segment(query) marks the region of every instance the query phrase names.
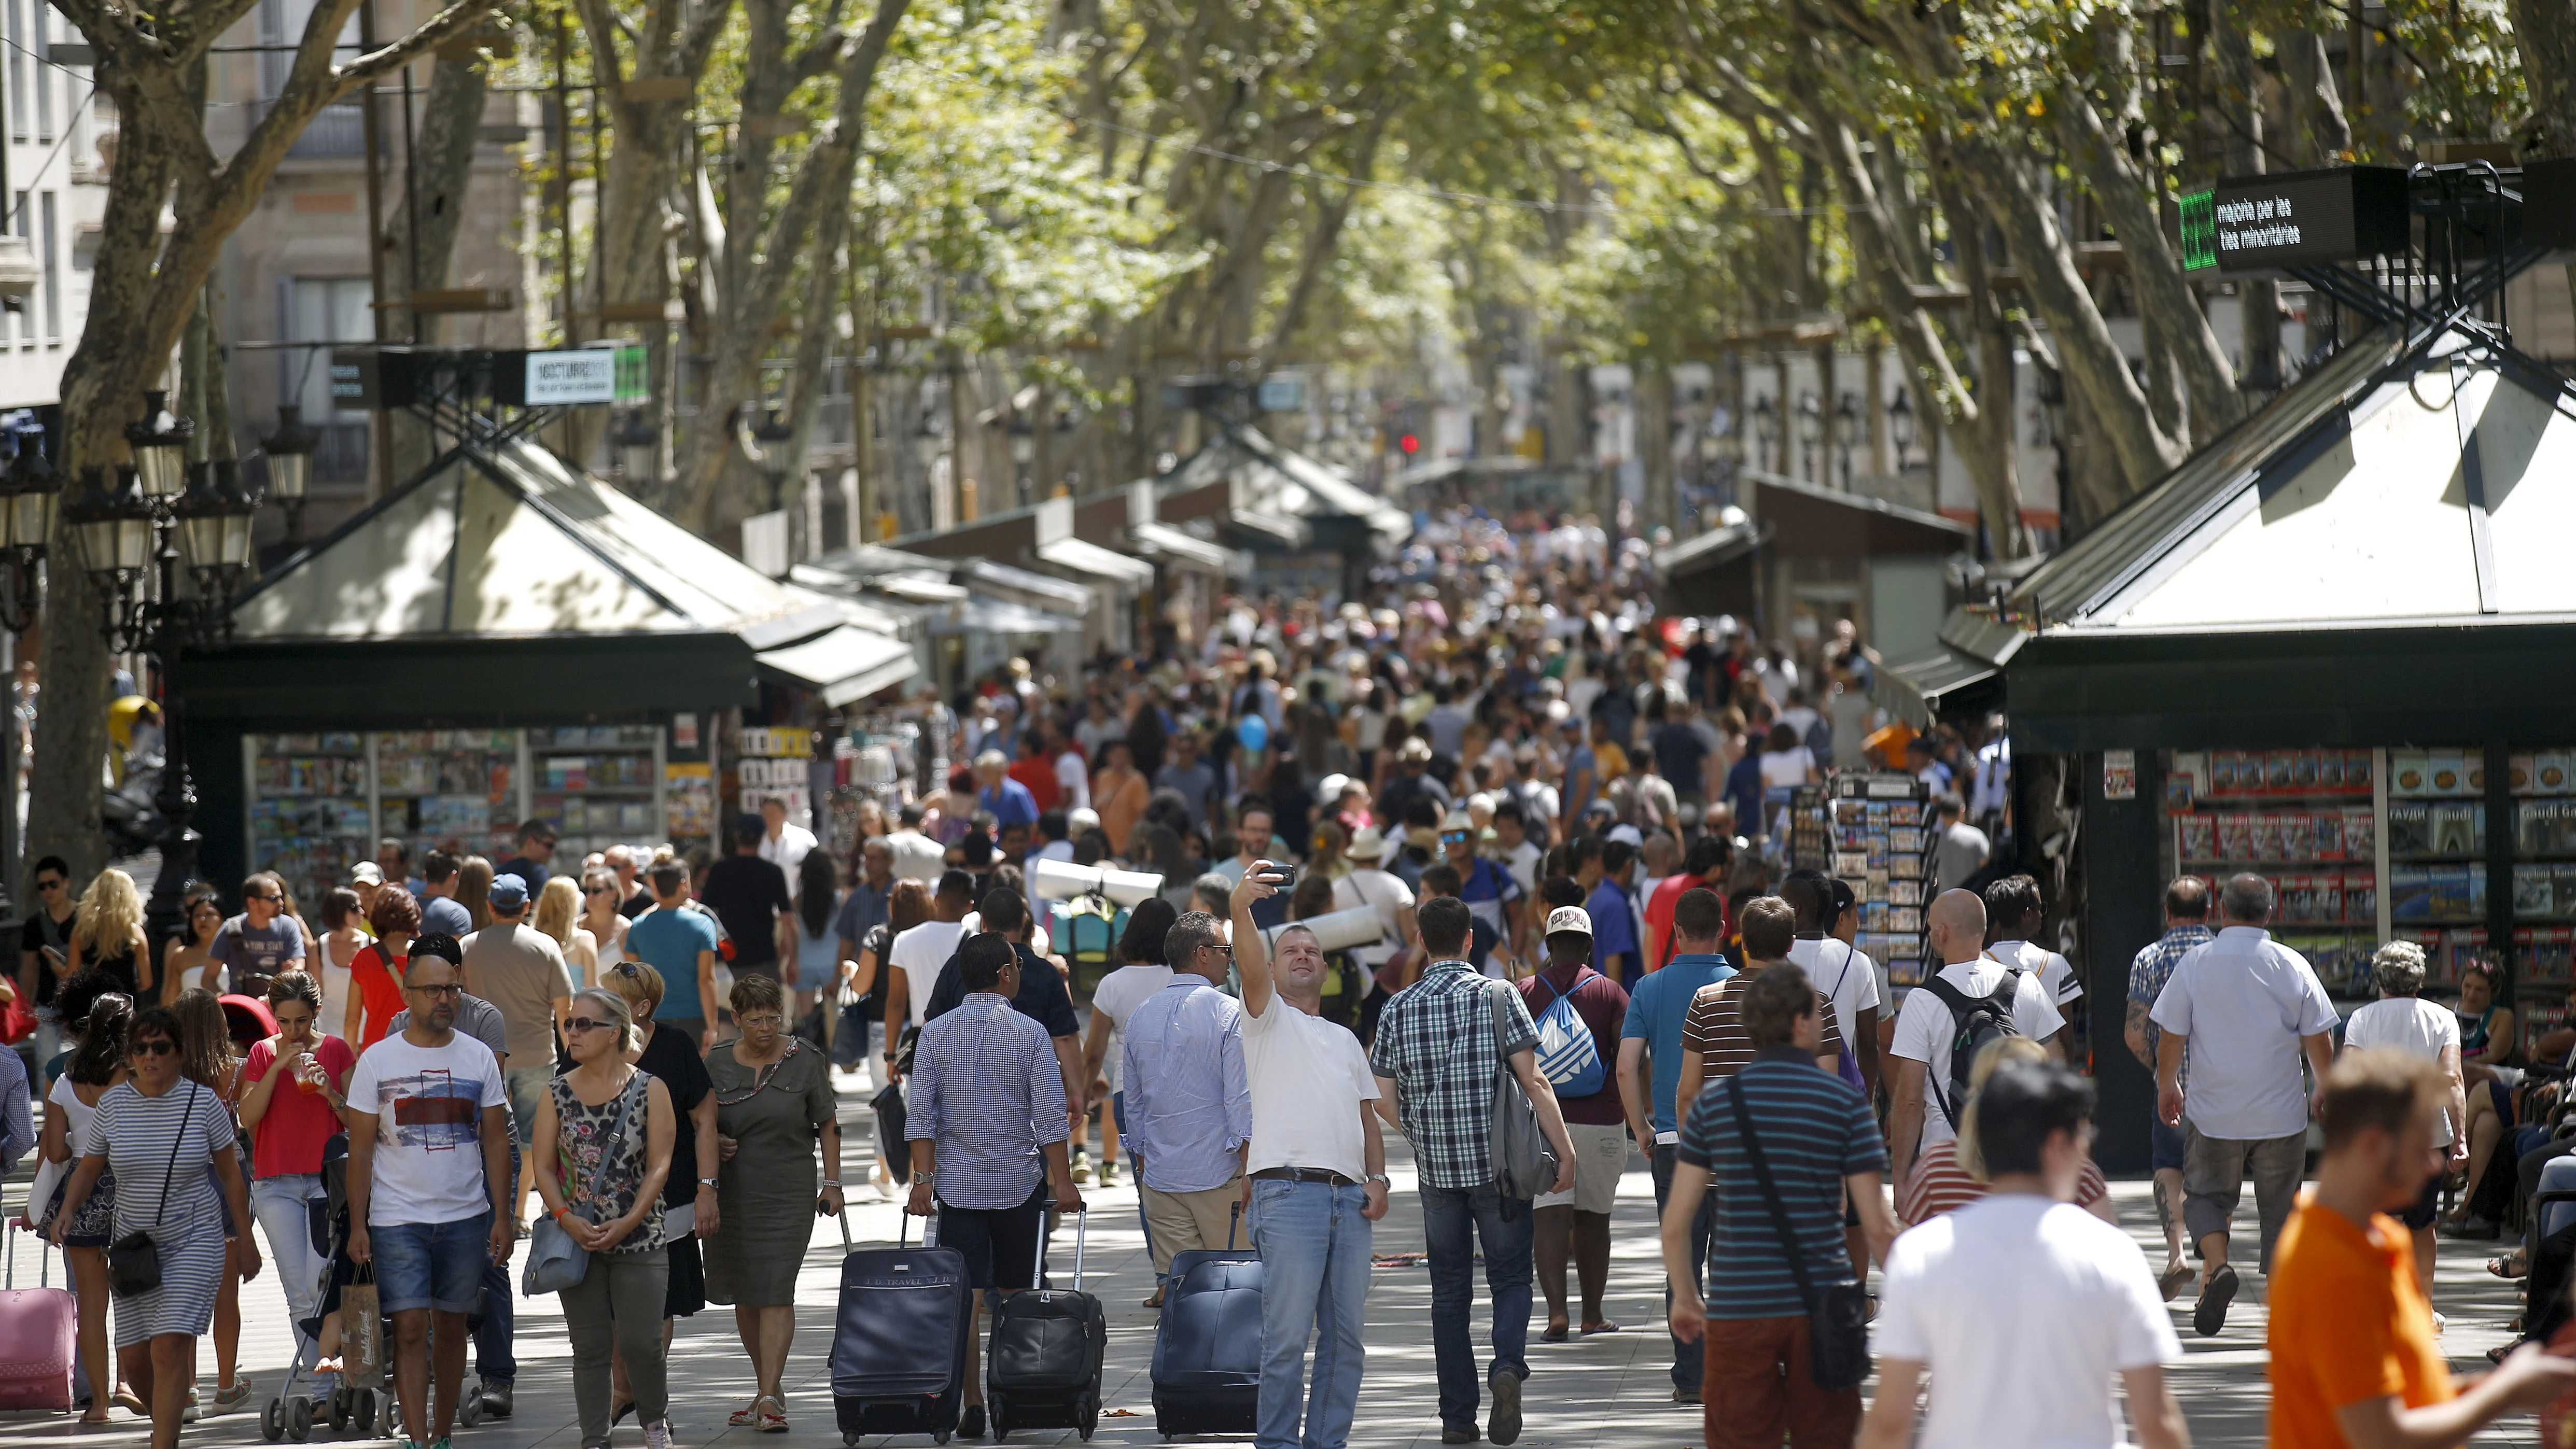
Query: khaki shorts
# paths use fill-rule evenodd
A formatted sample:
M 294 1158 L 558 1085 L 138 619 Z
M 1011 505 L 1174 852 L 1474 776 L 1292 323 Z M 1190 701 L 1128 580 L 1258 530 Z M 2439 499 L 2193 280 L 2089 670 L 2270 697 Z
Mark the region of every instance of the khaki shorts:
M 1618 1187 L 1627 1165 L 1630 1148 L 1625 1127 L 1567 1123 L 1567 1129 L 1576 1150 L 1577 1168 L 1575 1187 L 1566 1193 L 1546 1193 L 1535 1199 L 1534 1207 L 1572 1206 L 1579 1211 L 1606 1215 L 1612 1211 Z

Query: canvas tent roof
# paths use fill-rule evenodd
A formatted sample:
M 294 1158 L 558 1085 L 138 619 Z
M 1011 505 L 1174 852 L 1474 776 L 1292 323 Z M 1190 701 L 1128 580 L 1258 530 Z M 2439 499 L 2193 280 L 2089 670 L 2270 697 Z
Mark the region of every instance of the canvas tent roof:
M 1254 533 L 1277 537 L 1277 525 L 1244 520 L 1302 519 L 1309 521 L 1346 518 L 1360 521 L 1377 546 L 1391 550 L 1412 533 L 1412 517 L 1325 464 L 1279 444 L 1248 424 L 1227 424 L 1218 435 L 1157 482 L 1161 498 L 1223 482 L 1230 490 L 1230 521 Z
M 2344 351 L 2024 582 L 2012 603 L 2039 626 L 2009 665 L 2015 734 L 2034 748 L 2169 744 L 2177 731 L 2241 744 L 2371 742 L 2456 732 L 2471 718 L 2481 733 L 2559 729 L 2576 701 L 2565 672 L 2532 666 L 2576 641 L 2576 571 L 2565 567 L 2563 540 L 2576 534 L 2576 384 L 2462 331 L 2402 349 L 2383 335 Z
M 525 439 L 472 440 L 250 586 L 235 605 L 233 641 L 207 653 L 209 664 L 245 651 L 285 658 L 365 640 L 384 647 L 359 657 L 412 660 L 417 668 L 500 657 L 529 662 L 586 650 L 597 659 L 662 659 L 660 671 L 631 663 L 611 670 L 624 695 L 568 665 L 511 670 L 524 701 L 510 706 L 497 682 L 443 680 L 440 688 L 493 691 L 492 708 L 515 714 L 543 714 L 550 693 L 586 692 L 591 711 L 620 704 L 646 710 L 682 688 L 697 691 L 690 708 L 745 694 L 755 673 L 850 699 L 910 676 L 910 650 L 855 621 L 838 600 L 767 576 Z M 246 698 L 221 702 L 227 686 L 208 676 L 198 702 L 256 717 L 271 710 Z

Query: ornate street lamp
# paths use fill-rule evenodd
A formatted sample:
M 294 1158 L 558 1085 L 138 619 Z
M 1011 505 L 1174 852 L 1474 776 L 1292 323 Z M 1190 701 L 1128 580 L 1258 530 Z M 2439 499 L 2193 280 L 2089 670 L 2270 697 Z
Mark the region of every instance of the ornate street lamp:
M 46 555 L 59 512 L 64 476 L 42 452 L 40 429 L 18 432 L 16 456 L 0 475 L 0 557 L 5 557 L 12 579 L 8 593 L 0 596 L 0 625 L 13 634 L 26 632 L 37 619 L 40 600 L 39 568 Z
M 1843 486 L 1848 491 L 1852 474 L 1851 455 L 1860 438 L 1862 424 L 1857 395 L 1850 391 L 1843 391 L 1837 402 L 1833 423 Z
M 1821 443 L 1824 433 L 1823 413 L 1816 392 L 1809 390 L 1801 394 L 1798 403 L 1797 428 L 1802 448 L 1812 451 Z
M 1908 390 L 1901 388 L 1887 409 L 1890 440 L 1896 449 L 1899 471 L 1910 467 L 1913 446 L 1917 439 L 1917 427 Z
M 1766 467 L 1770 466 L 1772 446 L 1780 435 L 1780 419 L 1777 405 L 1774 398 L 1767 394 L 1757 397 L 1751 409 L 1751 416 L 1757 448 L 1757 465 Z
M 261 449 L 268 462 L 269 491 L 286 509 L 286 540 L 290 546 L 302 542 L 302 519 L 311 481 L 313 459 L 322 435 L 302 421 L 300 404 L 280 404 L 277 430 L 261 440 Z
M 761 470 L 769 485 L 769 506 L 773 512 L 784 506 L 786 446 L 795 433 L 793 428 L 777 407 L 764 407 L 761 421 L 753 425 L 750 431 L 761 450 Z
M 153 556 L 154 511 L 141 492 L 136 466 L 118 465 L 113 489 L 107 485 L 107 470 L 94 466 L 82 469 L 82 491 L 62 507 L 79 555 L 79 563 L 108 594 L 112 610 L 121 610 Z M 133 647 L 130 643 L 115 652 L 126 652 Z
M 170 509 L 181 555 L 203 599 L 225 602 L 250 563 L 250 525 L 256 508 L 239 487 L 235 464 L 191 464 L 189 486 Z
M 186 487 L 187 450 L 195 430 L 194 419 L 174 415 L 166 406 L 167 393 L 158 389 L 146 391 L 146 417 L 125 427 L 125 437 L 133 455 L 143 497 L 156 502 L 177 497 Z
M 629 490 L 639 489 L 653 481 L 658 471 L 659 457 L 659 436 L 644 408 L 629 410 L 612 432 L 612 444 L 616 450 L 622 475 Z

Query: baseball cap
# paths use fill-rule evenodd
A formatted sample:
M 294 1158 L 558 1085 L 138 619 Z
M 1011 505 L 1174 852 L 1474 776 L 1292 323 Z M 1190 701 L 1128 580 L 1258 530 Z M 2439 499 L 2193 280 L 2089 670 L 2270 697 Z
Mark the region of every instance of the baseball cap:
M 1574 933 L 1589 937 L 1594 934 L 1591 919 L 1584 907 L 1574 906 L 1558 907 L 1549 914 L 1545 934 Z
M 380 867 L 373 861 L 364 861 L 355 865 L 350 872 L 350 879 L 354 884 L 383 885 L 383 875 Z
M 494 877 L 488 891 L 488 901 L 493 907 L 503 910 L 516 910 L 525 904 L 529 894 L 527 882 L 517 873 L 504 873 Z

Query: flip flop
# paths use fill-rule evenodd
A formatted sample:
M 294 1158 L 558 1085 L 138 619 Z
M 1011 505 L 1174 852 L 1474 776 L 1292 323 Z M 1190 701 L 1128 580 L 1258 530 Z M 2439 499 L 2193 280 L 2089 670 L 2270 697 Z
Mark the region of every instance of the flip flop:
M 1597 1326 L 1587 1326 L 1580 1329 L 1581 1336 L 1595 1336 L 1609 1334 L 1614 1334 L 1620 1332 L 1620 1326 L 1614 1322 L 1606 1322 Z
M 1551 1326 L 1543 1331 L 1539 1337 L 1542 1342 L 1555 1343 L 1561 1343 L 1567 1341 L 1569 1334 L 1569 1329 Z
M 2214 1273 L 2200 1294 L 2193 1318 L 2194 1331 L 2201 1337 L 2213 1337 L 2223 1330 L 2228 1306 L 2239 1289 L 2239 1278 L 2232 1266 L 2222 1264 Z
M 2162 1301 L 2171 1302 L 2181 1287 L 2193 1277 L 2194 1270 L 2187 1262 L 2167 1269 L 2159 1276 L 2158 1283 Z
M 2530 1268 L 2526 1265 L 2516 1269 L 2510 1256 L 2486 1259 L 2485 1271 L 2493 1276 L 2510 1281 L 2518 1280 L 2529 1277 Z

